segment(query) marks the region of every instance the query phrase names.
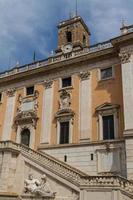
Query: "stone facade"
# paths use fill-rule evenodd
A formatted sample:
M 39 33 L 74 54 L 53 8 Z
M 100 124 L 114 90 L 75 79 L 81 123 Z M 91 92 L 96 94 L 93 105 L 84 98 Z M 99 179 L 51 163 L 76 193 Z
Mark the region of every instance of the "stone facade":
M 55 52 L 50 58 L 23 66 L 15 68 L 8 72 L 4 72 L 0 74 L 0 143 L 0 199 L 5 200 L 9 199 L 14 200 L 20 199 L 29 200 L 31 199 L 36 200 L 47 199 L 52 200 L 86 200 L 90 199 L 109 200 L 128 200 L 133 199 L 133 127 L 133 114 L 132 110 L 133 98 L 133 72 L 132 68 L 133 58 L 133 33 L 130 25 L 120 36 L 107 42 L 91 46 L 89 40 L 90 34 L 89 30 L 81 17 L 77 16 L 73 18 L 60 23 L 58 27 L 58 46 Z M 28 179 L 30 174 L 33 174 L 34 179 Z M 42 183 L 42 174 L 46 178 Z

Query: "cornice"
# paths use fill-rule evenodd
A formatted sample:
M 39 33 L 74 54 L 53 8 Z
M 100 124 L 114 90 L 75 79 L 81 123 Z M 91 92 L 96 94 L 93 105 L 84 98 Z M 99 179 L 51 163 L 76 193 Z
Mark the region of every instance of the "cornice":
M 19 81 L 25 79 L 29 79 L 34 76 L 35 77 L 39 76 L 43 76 L 46 73 L 51 73 L 52 70 L 57 69 L 64 67 L 70 66 L 68 67 L 73 67 L 73 65 L 83 63 L 92 63 L 98 61 L 102 59 L 110 58 L 112 56 L 117 56 L 116 52 L 115 52 L 113 47 L 110 48 L 106 49 L 91 53 L 86 53 L 86 54 L 73 57 L 64 60 L 51 63 L 49 63 L 44 67 L 40 66 L 42 67 L 34 68 L 34 69 L 19 73 L 8 76 L 1 78 L 0 79 L 0 84 L 2 85 L 7 84 L 10 82 L 15 82 L 19 80 Z
M 77 16 L 73 18 L 71 18 L 71 19 L 60 22 L 58 26 L 56 27 L 60 28 L 73 24 L 77 22 L 81 22 L 81 23 L 85 29 L 88 33 L 90 36 L 90 31 L 88 27 L 85 23 L 81 16 Z
M 123 138 L 120 139 L 104 141 L 103 140 L 101 141 L 94 141 L 83 143 L 68 144 L 52 145 L 40 144 L 40 146 L 38 146 L 38 150 L 45 150 L 56 149 L 71 148 L 79 147 L 92 146 L 97 146 L 102 145 L 100 146 L 104 145 L 109 144 L 115 145 L 124 143 L 122 144 L 124 144 L 125 139 Z
M 114 47 L 125 46 L 123 45 L 127 44 L 125 45 L 133 43 L 133 32 L 130 33 L 116 37 L 116 38 L 111 39 L 111 42 Z
M 0 192 L 0 197 L 6 197 L 4 198 L 8 197 L 11 198 L 9 197 L 16 198 L 18 197 L 18 194 L 10 192 Z

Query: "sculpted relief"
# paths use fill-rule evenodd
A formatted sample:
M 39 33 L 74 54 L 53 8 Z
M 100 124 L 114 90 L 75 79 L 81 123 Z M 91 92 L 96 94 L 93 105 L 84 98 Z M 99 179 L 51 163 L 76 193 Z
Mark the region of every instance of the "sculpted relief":
M 29 175 L 28 179 L 25 179 L 24 186 L 24 192 L 27 193 L 38 196 L 50 197 L 54 197 L 55 195 L 55 193 L 53 193 L 47 180 L 47 178 L 45 174 L 42 175 L 41 180 L 40 182 L 38 179 L 34 178 L 32 174 L 29 174 Z
M 119 55 L 121 59 L 122 64 L 124 64 L 130 62 L 131 53 L 127 51 L 128 52 L 124 51 L 119 54 Z
M 13 127 L 17 130 L 18 125 L 28 124 L 32 124 L 32 126 L 36 129 L 37 122 L 38 118 L 37 116 L 38 104 L 38 100 L 37 100 L 39 96 L 39 92 L 36 90 L 35 89 L 34 95 L 31 97 L 22 97 L 21 93 L 18 97 L 18 101 L 17 114 L 15 118 L 14 119 L 14 123 Z
M 53 192 L 47 179 L 47 177 L 44 173 L 41 177 L 41 180 L 34 178 L 33 174 L 29 174 L 28 179 L 25 179 L 24 182 L 24 192 L 26 196 L 26 194 L 30 195 L 34 195 L 34 196 L 39 198 L 40 199 L 39 197 L 42 197 L 42 199 L 48 198 L 53 199 L 57 198 L 58 199 L 58 196 L 59 198 L 59 199 L 74 200 L 79 200 L 79 193 L 78 193 L 72 189 L 71 191 L 71 195 L 70 193 L 68 198 L 67 193 L 65 193 L 64 192 L 63 197 L 61 193 L 61 196 L 59 196 L 58 195 L 58 190 L 57 193 L 55 192 Z
M 59 104 L 60 106 L 60 110 L 69 108 L 71 103 L 71 97 L 69 93 L 65 90 L 62 90 L 61 94 L 60 95 L 60 100 Z

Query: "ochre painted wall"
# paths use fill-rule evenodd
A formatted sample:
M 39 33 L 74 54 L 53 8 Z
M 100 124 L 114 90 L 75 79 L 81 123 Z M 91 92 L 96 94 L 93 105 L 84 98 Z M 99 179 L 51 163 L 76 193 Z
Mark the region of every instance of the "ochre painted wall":
M 99 75 L 98 74 L 98 69 L 96 69 L 92 70 L 91 75 L 92 73 L 92 140 L 96 140 L 98 139 L 97 122 L 96 112 L 95 112 L 97 107 L 107 102 L 109 103 L 116 104 L 120 105 L 119 115 L 118 122 L 119 123 L 118 127 L 119 137 L 123 136 L 122 135 L 124 125 L 123 118 L 123 105 L 122 88 L 121 71 L 121 67 L 119 66 L 115 66 L 114 68 L 114 72 L 115 76 L 114 79 L 112 79 L 101 81 L 98 80 Z
M 35 150 L 37 147 L 40 143 L 41 133 L 41 129 L 43 125 L 42 120 L 42 112 L 43 100 L 44 86 L 45 85 L 39 84 L 37 85 L 35 85 L 35 91 L 36 89 L 39 93 L 39 95 L 37 99 L 38 102 L 37 115 L 38 118 L 37 125 L 35 132 Z
M 92 81 L 91 86 L 92 96 L 89 98 L 92 98 L 92 128 L 91 141 L 95 141 L 98 140 L 97 119 L 96 112 L 96 108 L 101 105 L 107 102 L 109 103 L 116 104 L 120 105 L 118 122 L 119 124 L 118 133 L 119 131 L 119 137 L 122 137 L 123 129 L 124 131 L 123 109 L 122 87 L 121 72 L 121 68 L 119 65 L 114 67 L 114 71 L 115 75 L 114 79 L 107 80 L 103 81 L 99 81 L 98 76 L 99 78 L 98 69 L 93 69 L 91 72 L 91 79 Z M 79 141 L 79 104 L 80 98 L 79 100 L 80 94 L 79 95 L 80 89 L 79 91 L 80 83 L 80 78 L 78 74 L 74 74 L 76 75 L 72 75 L 72 88 L 68 90 L 71 94 L 71 103 L 70 107 L 74 112 L 75 113 L 74 117 L 73 124 L 72 143 L 78 143 Z M 50 144 L 53 145 L 57 144 L 57 120 L 55 117 L 55 115 L 59 109 L 60 91 L 61 93 L 60 86 L 60 79 L 57 79 L 53 81 L 53 99 L 52 112 L 51 135 Z M 40 143 L 41 131 L 43 125 L 42 120 L 43 92 L 45 95 L 45 89 L 44 85 L 41 83 L 35 85 L 35 91 L 36 89 L 39 93 L 39 97 L 37 98 L 38 104 L 38 109 L 37 114 L 38 118 L 37 125 L 35 132 L 35 143 L 35 145 L 34 143 L 35 150 Z M 0 105 L 0 137 L 1 139 L 2 130 L 4 122 L 4 118 L 5 114 L 7 98 L 6 92 L 3 92 L 2 102 Z M 20 95 L 25 96 L 24 92 L 24 88 L 21 88 L 16 90 L 16 101 L 14 113 L 14 118 L 15 118 L 17 111 L 18 105 L 19 107 L 18 96 Z M 12 128 L 12 130 L 11 139 L 16 142 L 16 130 Z
M 19 96 L 20 94 L 23 98 L 24 94 L 24 88 L 19 88 L 21 89 L 17 89 L 15 93 L 16 93 L 15 105 L 14 112 L 14 118 L 15 118 L 17 114 L 17 110 L 19 106 Z M 12 127 L 11 140 L 16 141 L 17 133 L 17 131 L 13 125 Z
M 5 116 L 6 110 L 7 100 L 7 96 L 6 92 L 2 92 L 2 100 L 0 104 L 0 139 L 2 139 L 2 135 L 4 123 Z

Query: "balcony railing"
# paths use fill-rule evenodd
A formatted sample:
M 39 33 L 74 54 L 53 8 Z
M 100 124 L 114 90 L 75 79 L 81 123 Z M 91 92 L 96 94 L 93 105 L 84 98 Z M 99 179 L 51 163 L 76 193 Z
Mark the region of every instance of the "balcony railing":
M 45 60 L 42 60 L 37 62 L 22 66 L 18 67 L 14 67 L 13 69 L 0 73 L 0 79 L 5 77 L 17 74 L 31 70 L 38 68 L 40 68 L 46 66 L 47 64 L 59 62 L 65 60 L 76 57 L 83 55 L 89 54 L 103 50 L 113 47 L 110 41 L 105 41 L 107 42 L 99 43 L 88 48 L 84 48 L 83 50 L 74 51 L 70 53 L 66 54 L 56 55 L 56 54 L 51 56 L 51 57 Z M 121 28 L 122 35 L 125 34 L 133 32 L 133 25 L 129 26 L 126 26 Z
M 33 63 L 26 65 L 18 67 L 16 67 L 10 70 L 3 72 L 0 73 L 0 78 L 2 78 L 16 74 L 17 74 L 28 71 L 38 68 L 46 66 L 48 63 L 48 59 L 41 61 L 34 63 Z

